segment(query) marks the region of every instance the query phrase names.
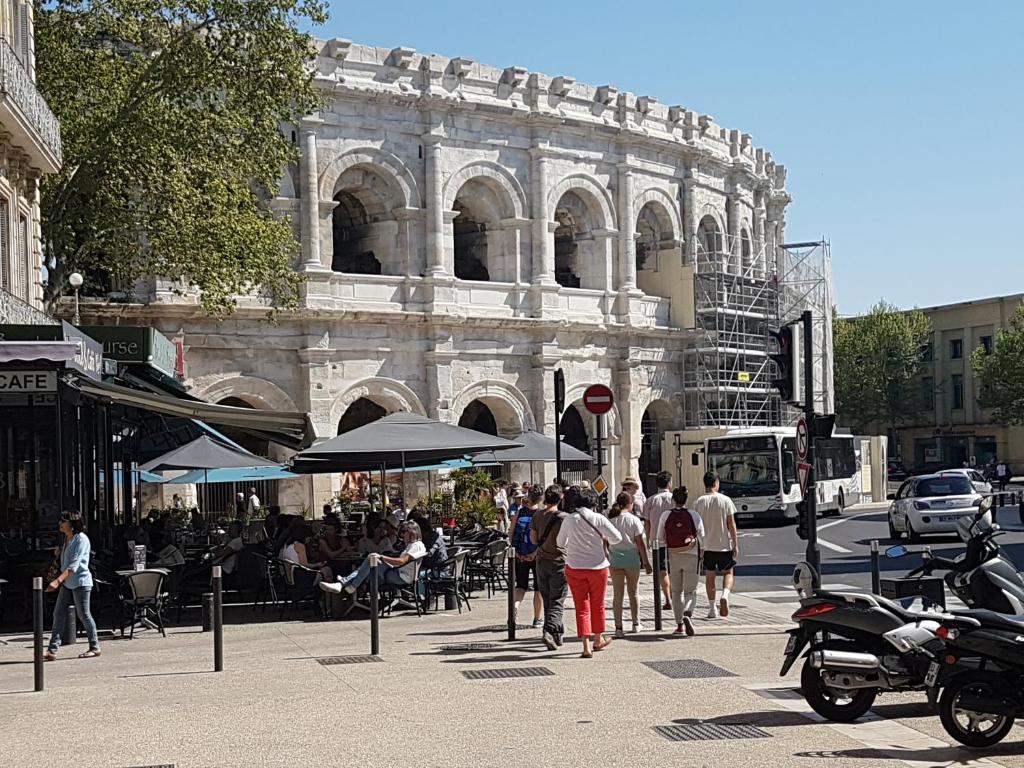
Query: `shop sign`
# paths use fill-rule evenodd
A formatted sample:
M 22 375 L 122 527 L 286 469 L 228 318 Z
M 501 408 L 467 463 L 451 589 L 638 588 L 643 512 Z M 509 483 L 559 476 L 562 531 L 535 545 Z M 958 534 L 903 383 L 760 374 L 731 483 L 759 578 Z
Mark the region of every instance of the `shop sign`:
M 147 364 L 167 376 L 175 376 L 178 353 L 174 343 L 161 333 L 152 328 L 135 326 L 89 326 L 84 330 L 103 343 L 104 356 L 122 363 L 130 363 Z
M 98 380 L 102 378 L 103 364 L 103 346 L 69 323 L 62 321 L 64 340 L 78 342 L 78 350 L 73 359 L 68 361 L 67 365 L 89 377 Z
M 0 393 L 57 392 L 57 377 L 55 371 L 20 371 L 0 370 Z

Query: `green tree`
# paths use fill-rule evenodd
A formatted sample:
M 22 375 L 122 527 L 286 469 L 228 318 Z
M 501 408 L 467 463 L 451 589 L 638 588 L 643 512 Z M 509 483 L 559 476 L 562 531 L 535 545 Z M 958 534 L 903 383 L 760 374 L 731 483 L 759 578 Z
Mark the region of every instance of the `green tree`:
M 982 347 L 972 353 L 972 365 L 980 381 L 980 394 L 979 401 L 982 406 L 993 408 L 994 421 L 1010 424 L 1024 424 L 1024 303 L 1021 303 L 1011 320 L 1009 328 L 1001 330 L 995 340 L 992 353 L 988 354 Z
M 296 151 L 280 128 L 319 108 L 308 61 L 311 39 L 297 28 L 303 22 L 322 23 L 326 17 L 322 0 L 57 0 L 36 5 L 35 36 L 39 88 L 61 121 L 65 162 L 62 172 L 45 179 L 42 192 L 42 235 L 46 256 L 53 261 L 46 296 L 51 301 L 62 292 L 69 272 L 82 271 L 93 290 L 133 284 L 140 276 L 165 275 L 200 290 L 205 309 L 216 312 L 231 311 L 234 295 L 260 292 L 282 306 L 292 301 L 300 278 L 290 264 L 296 246 L 289 221 L 273 216 L 268 206 L 283 170 Z
M 880 300 L 865 316 L 848 319 L 833 318 L 833 327 L 836 412 L 841 422 L 865 432 L 873 422 L 882 425 L 895 437 L 901 425 L 916 419 L 925 408 L 926 402 L 920 378 L 923 368 L 922 352 L 928 343 L 932 329 L 929 319 L 919 310 L 905 312 Z

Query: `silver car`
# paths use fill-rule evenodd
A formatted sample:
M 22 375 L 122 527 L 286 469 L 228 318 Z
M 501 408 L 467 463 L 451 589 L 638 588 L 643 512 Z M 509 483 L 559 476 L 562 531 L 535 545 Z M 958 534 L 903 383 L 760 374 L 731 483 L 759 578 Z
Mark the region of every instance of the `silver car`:
M 923 534 L 956 533 L 957 523 L 964 515 L 975 515 L 982 499 L 969 478 L 961 473 L 926 475 L 910 478 L 901 485 L 889 508 L 888 519 L 890 537 L 895 539 L 905 535 L 909 541 L 915 541 Z
M 968 468 L 953 468 L 955 469 L 944 470 L 938 473 L 940 475 L 959 474 L 968 478 L 977 492 L 981 494 L 991 494 L 993 490 L 991 484 L 987 481 L 982 473 L 977 470 Z

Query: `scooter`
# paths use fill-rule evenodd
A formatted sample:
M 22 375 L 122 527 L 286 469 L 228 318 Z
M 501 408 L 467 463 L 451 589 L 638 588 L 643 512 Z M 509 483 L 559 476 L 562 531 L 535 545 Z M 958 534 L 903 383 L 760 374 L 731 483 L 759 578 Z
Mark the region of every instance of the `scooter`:
M 990 611 L 972 610 L 945 618 L 935 635 L 943 641 L 944 649 L 932 663 L 926 677 L 933 690 L 943 689 L 937 705 L 944 730 L 955 740 L 967 746 L 978 748 L 989 747 L 1001 741 L 1010 730 L 1016 718 L 1024 717 L 1024 616 L 1008 616 Z
M 785 676 L 808 645 L 807 660 L 801 672 L 801 686 L 808 703 L 821 717 L 846 723 L 862 716 L 873 704 L 879 691 L 908 691 L 927 690 L 933 705 L 938 691 L 925 680 L 930 667 L 944 647 L 936 633 L 947 613 L 909 611 L 899 604 L 878 596 L 813 590 L 816 577 L 810 564 L 800 563 L 794 573 L 794 585 L 801 599 L 801 606 L 792 616 L 800 625 L 791 630 L 780 675 Z M 991 523 L 991 499 L 985 499 L 973 521 L 964 525 L 961 534 L 968 543 L 968 553 L 954 560 L 933 557 L 927 550 L 924 563 L 907 577 L 929 573 L 937 569 L 953 568 L 968 580 L 958 582 L 958 595 L 969 605 L 993 608 L 1013 607 L 1003 588 L 1015 596 L 1017 587 L 1010 583 L 1004 567 L 1008 567 L 1020 583 L 1021 598 L 1024 598 L 1024 582 L 1010 563 L 998 556 L 998 547 L 991 541 L 998 529 Z

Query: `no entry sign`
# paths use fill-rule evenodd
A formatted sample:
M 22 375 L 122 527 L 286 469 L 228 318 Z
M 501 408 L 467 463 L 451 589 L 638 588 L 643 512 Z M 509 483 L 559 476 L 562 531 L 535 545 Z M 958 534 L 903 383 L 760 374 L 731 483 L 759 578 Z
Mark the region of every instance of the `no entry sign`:
M 583 404 L 589 412 L 595 415 L 602 415 L 607 413 L 612 409 L 614 402 L 614 396 L 612 390 L 604 384 L 593 384 L 586 389 L 583 396 Z
M 797 423 L 796 432 L 796 444 L 798 456 L 801 461 L 807 458 L 809 446 L 809 433 L 808 424 L 805 417 L 802 415 Z

